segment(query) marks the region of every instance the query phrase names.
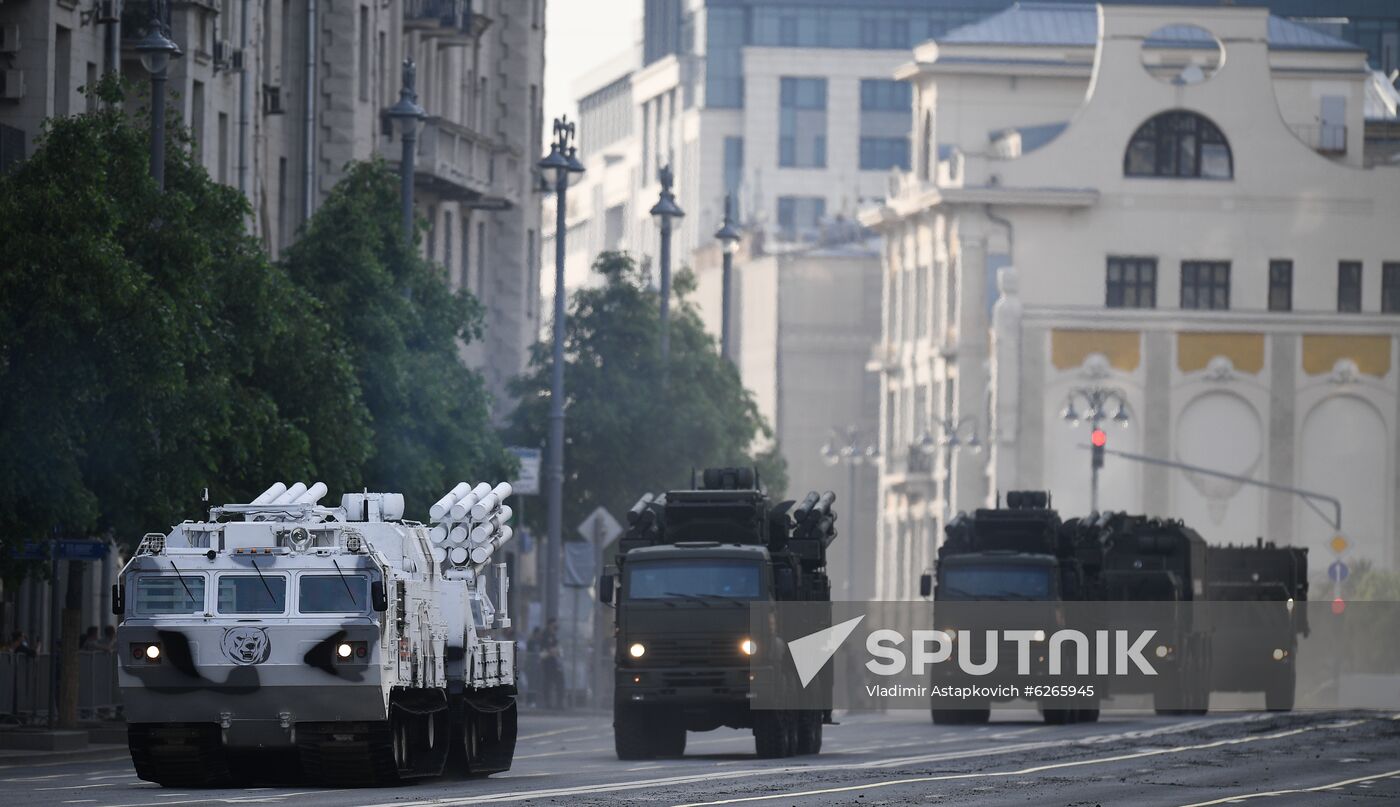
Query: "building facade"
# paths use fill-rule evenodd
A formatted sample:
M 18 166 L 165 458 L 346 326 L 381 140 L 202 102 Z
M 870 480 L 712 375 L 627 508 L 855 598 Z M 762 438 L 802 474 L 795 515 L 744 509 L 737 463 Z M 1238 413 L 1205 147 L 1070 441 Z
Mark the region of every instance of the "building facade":
M 883 379 L 879 594 L 894 600 L 911 596 L 950 513 L 983 505 L 1008 489 L 1050 489 L 1060 511 L 1079 515 L 1090 510 L 1088 426 L 1072 427 L 1061 415 L 1075 390 L 1100 387 L 1120 394 L 1128 427 L 1107 426 L 1109 447 L 1340 498 L 1352 554 L 1393 568 L 1398 550 L 1397 428 L 1400 424 L 1400 240 L 1391 224 L 1400 213 L 1400 166 L 1368 158 L 1369 134 L 1392 123 L 1397 97 L 1387 78 L 1369 70 L 1363 48 L 1257 9 L 1025 4 L 916 49 L 914 62 L 899 70 L 915 89 L 916 163 L 887 201 L 861 218 L 886 236 L 884 336 L 871 363 Z M 1320 563 L 1335 529 L 1296 496 L 1110 456 L 1100 478 L 1099 507 L 1183 518 L 1214 544 L 1268 539 L 1310 547 Z M 946 465 L 919 457 L 941 421 L 967 418 L 977 425 L 990 451 L 948 451 Z
M 730 303 L 732 359 L 764 418 L 772 425 L 775 439 L 788 463 L 787 498 L 799 498 L 810 490 L 836 492 L 840 547 L 834 546 L 830 571 L 834 598 L 845 600 L 869 599 L 874 593 L 874 562 L 878 428 L 878 381 L 865 369 L 871 343 L 880 337 L 881 269 L 879 241 L 869 233 L 851 225 L 843 229 L 829 228 L 822 238 L 803 244 L 766 244 L 761 236 L 746 237 L 735 255 Z M 710 245 L 695 252 L 696 290 L 693 296 L 708 331 L 720 334 L 722 318 L 722 254 L 718 245 Z
M 539 208 L 533 166 L 541 147 L 544 0 L 394 0 L 337 7 L 312 0 L 177 0 L 162 3 L 172 38 L 184 52 L 168 69 L 167 100 L 190 130 L 197 155 L 213 179 L 241 189 L 253 208 L 250 226 L 274 256 L 295 240 L 298 230 L 341 177 L 348 162 L 382 155 L 396 168 L 402 148 L 384 111 L 398 100 L 404 58 L 416 61 L 418 99 L 429 115 L 418 138 L 416 176 L 418 213 L 429 224 L 422 249 L 444 267 L 454 287 L 469 287 L 486 308 L 486 338 L 467 349 L 467 363 L 482 371 L 496 399 L 506 403 L 506 382 L 521 370 L 538 327 Z M 150 84 L 132 46 L 150 24 L 152 4 L 139 0 L 92 5 L 66 0 L 23 0 L 0 7 L 0 171 L 30 152 L 45 118 L 82 112 L 93 101 L 82 93 L 112 64 L 143 90 Z

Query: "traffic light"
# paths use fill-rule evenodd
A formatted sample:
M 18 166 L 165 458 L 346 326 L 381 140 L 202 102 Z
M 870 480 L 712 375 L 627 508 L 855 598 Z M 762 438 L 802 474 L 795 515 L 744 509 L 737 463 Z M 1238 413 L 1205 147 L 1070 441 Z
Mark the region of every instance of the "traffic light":
M 1104 463 L 1104 450 L 1107 440 L 1106 433 L 1100 429 L 1094 429 L 1091 435 L 1092 453 L 1092 467 L 1096 469 L 1102 468 Z

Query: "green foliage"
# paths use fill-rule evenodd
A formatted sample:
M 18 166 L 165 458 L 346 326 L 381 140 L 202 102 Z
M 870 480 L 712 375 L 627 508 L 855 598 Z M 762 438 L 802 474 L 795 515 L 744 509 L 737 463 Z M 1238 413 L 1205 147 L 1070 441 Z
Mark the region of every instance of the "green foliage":
M 283 264 L 296 283 L 314 290 L 324 303 L 323 316 L 335 340 L 347 346 L 374 428 L 362 482 L 371 489 L 403 491 L 411 511 L 425 508 L 459 481 L 501 480 L 512 473 L 515 460 L 504 452 L 489 419 L 489 400 L 481 378 L 462 364 L 459 346 L 481 336 L 481 308 L 466 290 L 452 293 L 440 268 L 422 258 L 401 234 L 399 190 L 395 176 L 378 160 L 354 164 L 309 222 L 300 240 L 288 250 Z
M 163 194 L 148 176 L 148 129 L 109 103 L 94 113 L 50 120 L 33 155 L 0 182 L 0 242 L 7 245 L 7 262 L 0 274 L 0 467 L 0 540 L 9 545 L 58 533 L 72 535 L 111 530 L 125 541 L 197 513 L 205 486 L 216 501 L 244 500 L 275 478 L 316 477 L 342 487 L 357 482 L 368 436 L 367 420 L 349 360 L 321 319 L 322 305 L 269 262 L 243 226 L 249 207 L 239 192 L 212 181 L 189 153 L 187 135 L 171 120 Z M 94 89 L 105 102 L 122 98 L 122 88 L 113 78 Z
M 732 364 L 720 357 L 714 341 L 704 330 L 694 305 L 683 296 L 695 285 L 681 272 L 676 279 L 677 298 L 672 305 L 669 380 L 664 385 L 659 350 L 659 300 L 630 256 L 620 253 L 603 253 L 592 268 L 606 279 L 602 287 L 580 290 L 572 296 L 566 327 L 566 362 L 565 529 L 570 529 L 601 504 L 620 517 L 642 493 L 689 485 L 691 468 L 758 465 L 761 479 L 778 496 L 786 485 L 786 466 L 775 447 L 754 453 L 756 444 L 765 444 L 772 433 Z M 511 436 L 517 444 L 545 446 L 550 402 L 551 346 L 543 341 L 533 347 L 530 370 L 515 382 L 513 391 L 522 399 L 511 424 Z

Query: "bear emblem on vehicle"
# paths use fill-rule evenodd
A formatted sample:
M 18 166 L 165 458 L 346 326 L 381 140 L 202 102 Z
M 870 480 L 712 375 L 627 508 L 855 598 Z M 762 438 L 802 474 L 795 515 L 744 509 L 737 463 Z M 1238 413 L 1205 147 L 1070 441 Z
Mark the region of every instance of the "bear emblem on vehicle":
M 268 658 L 270 653 L 270 641 L 265 629 L 252 627 L 234 627 L 225 630 L 222 641 L 222 651 L 225 657 L 237 665 L 244 666 L 260 664 Z

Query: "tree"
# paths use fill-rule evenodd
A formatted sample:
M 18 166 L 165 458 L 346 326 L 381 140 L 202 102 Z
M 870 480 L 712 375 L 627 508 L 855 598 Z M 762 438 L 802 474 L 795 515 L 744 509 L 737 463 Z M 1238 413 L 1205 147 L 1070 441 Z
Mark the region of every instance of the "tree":
M 659 349 L 659 298 L 631 257 L 622 253 L 602 253 L 592 267 L 606 280 L 603 286 L 574 292 L 566 326 L 566 419 L 564 523 L 568 530 L 601 504 L 620 517 L 642 493 L 689 485 L 692 468 L 756 465 L 768 490 L 780 496 L 786 485 L 786 465 L 771 442 L 772 433 L 733 365 L 720 356 L 715 341 L 704 329 L 694 305 L 686 297 L 694 288 L 693 276 L 686 272 L 677 274 L 671 320 L 671 350 L 668 380 L 664 385 Z M 549 342 L 534 345 L 529 371 L 513 383 L 512 391 L 521 398 L 509 428 L 512 439 L 522 445 L 544 445 L 548 429 L 552 356 Z
M 401 233 L 398 181 L 381 160 L 350 164 L 345 175 L 307 225 L 299 241 L 289 249 L 283 263 L 291 277 L 305 288 L 315 289 L 333 338 L 347 346 L 372 422 L 373 434 L 364 470 L 364 483 L 372 489 L 402 491 L 411 510 L 422 510 L 458 482 L 505 479 L 514 469 L 514 460 L 504 450 L 490 420 L 488 395 L 480 375 L 465 367 L 459 354 L 462 346 L 481 335 L 481 306 L 466 290 L 452 291 L 442 268 L 424 259 Z
M 126 542 L 196 513 L 205 487 L 217 501 L 245 501 L 276 478 L 316 476 L 346 488 L 358 482 L 368 440 L 368 420 L 348 357 L 322 319 L 322 304 L 268 260 L 243 225 L 249 206 L 237 191 L 212 181 L 190 153 L 188 134 L 171 119 L 164 192 L 158 191 L 148 174 L 148 129 L 118 108 L 124 90 L 114 77 L 93 88 L 104 102 L 95 113 L 49 120 L 32 156 L 0 181 L 0 242 L 8 245 L 7 263 L 0 275 L 0 468 L 0 548 L 47 537 L 111 532 Z

